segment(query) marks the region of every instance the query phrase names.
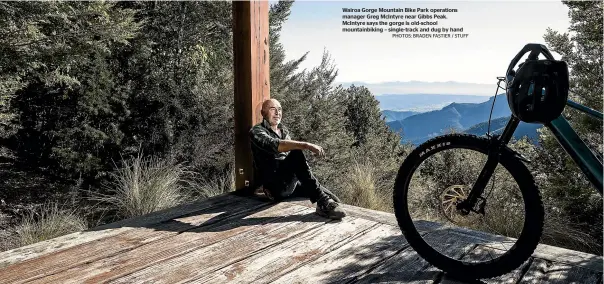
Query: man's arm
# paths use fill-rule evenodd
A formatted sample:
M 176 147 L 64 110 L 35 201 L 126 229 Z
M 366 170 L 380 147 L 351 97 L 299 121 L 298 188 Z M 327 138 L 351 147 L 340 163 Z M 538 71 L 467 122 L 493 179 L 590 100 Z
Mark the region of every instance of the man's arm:
M 301 141 L 289 140 L 279 140 L 279 144 L 278 149 L 279 152 L 284 152 L 292 150 L 300 149 L 301 150 L 309 150 L 318 155 L 322 157 L 325 155 L 323 148 L 317 145 L 310 143 Z
M 281 152 L 285 152 L 293 150 L 305 150 L 309 149 L 309 143 L 301 141 L 291 140 L 286 140 L 280 139 L 279 142 L 278 151 Z
M 266 151 L 273 152 L 285 152 L 298 149 L 303 150 L 309 150 L 318 155 L 323 156 L 324 154 L 323 149 L 319 146 L 311 143 L 300 141 L 285 139 L 279 139 L 271 136 L 263 130 L 259 129 L 252 129 L 250 132 L 251 139 L 254 144 L 260 148 Z

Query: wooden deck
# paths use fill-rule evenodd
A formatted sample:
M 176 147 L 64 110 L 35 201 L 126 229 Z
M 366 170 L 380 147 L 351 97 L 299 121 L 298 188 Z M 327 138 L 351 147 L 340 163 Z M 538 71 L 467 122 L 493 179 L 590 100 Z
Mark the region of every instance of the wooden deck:
M 394 215 L 345 205 L 349 216 L 340 221 L 330 221 L 314 214 L 314 207 L 308 201 L 298 200 L 273 204 L 254 198 L 241 197 L 228 194 L 169 210 L 111 224 L 84 232 L 80 232 L 9 251 L 0 253 L 0 283 L 98 283 L 103 282 L 126 283 L 174 283 L 178 282 L 213 283 L 247 282 L 252 283 L 408 283 L 458 283 L 425 262 L 409 247 L 397 226 Z M 602 283 L 602 258 L 582 253 L 549 246 L 539 246 L 533 257 L 517 270 L 500 278 L 484 280 L 489 283 Z M 442 238 L 442 245 L 464 257 L 479 249 L 470 242 L 477 236 L 459 231 L 459 238 Z

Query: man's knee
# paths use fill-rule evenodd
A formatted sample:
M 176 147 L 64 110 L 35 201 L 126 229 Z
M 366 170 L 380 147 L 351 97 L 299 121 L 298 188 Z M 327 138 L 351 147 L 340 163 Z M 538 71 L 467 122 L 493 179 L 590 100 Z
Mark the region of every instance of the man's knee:
M 296 164 L 302 163 L 303 164 L 306 166 L 308 166 L 308 162 L 306 157 L 303 151 L 298 149 L 294 150 L 292 150 L 289 154 L 289 158 L 292 160 L 294 160 Z
M 300 157 L 305 159 L 305 157 L 303 152 L 304 151 L 299 149 L 295 149 L 290 151 L 290 155 L 294 156 L 292 157 L 296 157 L 300 158 Z

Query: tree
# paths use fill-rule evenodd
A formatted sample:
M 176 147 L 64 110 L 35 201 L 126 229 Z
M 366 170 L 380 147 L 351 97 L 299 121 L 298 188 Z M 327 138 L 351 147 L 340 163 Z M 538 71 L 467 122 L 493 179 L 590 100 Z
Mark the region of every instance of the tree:
M 542 131 L 540 137 L 540 146 L 536 154 L 540 163 L 535 165 L 536 176 L 540 176 L 537 181 L 542 189 L 545 202 L 554 208 L 548 212 L 552 217 L 547 220 L 561 219 L 565 220 L 575 228 L 590 234 L 594 240 L 579 249 L 601 254 L 602 244 L 602 198 L 589 183 L 580 170 L 558 144 L 549 131 Z M 548 29 L 544 38 L 551 50 L 560 54 L 564 60 L 568 63 L 570 71 L 570 98 L 597 110 L 602 110 L 603 72 L 603 61 L 602 54 L 603 42 L 602 13 L 603 5 L 601 1 L 562 1 L 569 7 L 570 27 L 570 32 L 561 33 Z M 567 107 L 564 114 L 572 125 L 595 153 L 602 156 L 602 125 L 600 121 Z
M 138 11 L 137 16 L 143 24 L 140 35 L 133 39 L 131 49 L 124 53 L 121 60 L 124 77 L 124 85 L 131 89 L 128 104 L 132 111 L 122 127 L 127 134 L 129 143 L 142 148 L 145 152 L 172 159 L 176 162 L 185 162 L 200 171 L 223 170 L 231 165 L 233 137 L 233 105 L 231 11 L 231 3 L 224 2 L 119 2 L 125 5 L 133 6 Z M 126 154 L 132 154 L 132 149 Z
M 570 98 L 596 110 L 603 111 L 603 99 L 602 95 L 603 85 L 603 30 L 602 15 L 603 5 L 601 1 L 562 1 L 569 7 L 570 25 L 570 32 L 560 33 L 549 28 L 544 38 L 551 50 L 561 54 L 563 60 L 567 62 L 570 70 Z M 566 114 L 574 127 L 585 137 L 593 148 L 602 154 L 602 123 L 571 109 L 567 108 Z
M 128 112 L 124 104 L 124 98 L 118 89 L 114 72 L 115 56 L 138 31 L 138 26 L 134 21 L 134 11 L 127 9 L 120 9 L 112 3 L 104 2 L 12 2 L 0 5 L 0 12 L 4 29 L 0 34 L 0 45 L 2 72 L 0 85 L 11 87 L 2 90 L 4 117 L 11 116 L 14 120 L 11 124 L 16 131 L 10 131 L 11 139 L 7 142 L 27 164 L 59 169 L 73 173 L 89 174 L 97 170 L 102 160 L 111 157 L 111 149 L 119 145 L 123 135 L 118 126 L 121 120 Z

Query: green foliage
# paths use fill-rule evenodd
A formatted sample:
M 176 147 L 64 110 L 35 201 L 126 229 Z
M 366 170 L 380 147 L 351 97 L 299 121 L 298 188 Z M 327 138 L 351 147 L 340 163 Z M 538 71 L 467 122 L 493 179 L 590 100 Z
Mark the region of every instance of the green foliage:
M 188 199 L 190 194 L 205 197 L 232 190 L 233 148 L 233 71 L 231 3 L 221 1 L 165 2 L 132 1 L 124 2 L 0 2 L 0 68 L 0 144 L 13 149 L 20 163 L 43 169 L 64 180 L 83 178 L 89 186 L 125 216 L 135 216 L 175 205 Z M 293 1 L 279 1 L 271 6 L 269 13 L 271 97 L 281 100 L 284 110 L 284 122 L 292 131 L 293 139 L 317 143 L 327 151 L 326 159 L 317 159 L 308 154 L 309 161 L 320 182 L 356 204 L 386 211 L 391 210 L 391 190 L 399 167 L 409 148 L 400 144 L 401 137 L 391 131 L 381 117 L 378 102 L 367 88 L 360 86 L 342 87 L 334 84 L 338 71 L 328 52 L 324 50 L 322 62 L 309 70 L 298 71 L 307 54 L 288 62 L 280 37 L 281 29 L 290 14 Z M 602 244 L 602 230 L 586 225 L 601 222 L 601 201 L 551 137 L 542 133 L 542 149 L 520 143 L 514 144 L 527 150 L 531 157 L 543 161 L 533 168 L 547 203 L 550 216 L 575 223 L 577 237 L 588 230 Z M 571 9 L 572 35 L 548 31 L 546 38 L 551 48 L 564 56 L 571 66 L 572 98 L 596 109 L 602 109 L 602 4 L 598 2 L 565 2 Z M 602 153 L 602 125 L 567 109 L 571 122 L 594 149 Z M 428 189 L 447 179 L 456 179 L 471 166 L 451 159 L 445 164 L 433 164 L 440 178 L 417 187 Z M 154 161 L 142 160 L 138 155 L 140 150 L 153 156 Z M 110 187 L 97 187 L 100 181 L 113 181 Z M 462 166 L 460 171 L 450 171 L 451 165 Z M 562 240 L 565 236 L 551 235 L 553 239 Z M 556 222 L 547 225 L 555 229 Z
M 20 161 L 38 168 L 45 168 L 61 179 L 85 179 L 84 183 L 120 209 L 123 216 L 133 216 L 176 204 L 179 199 L 159 194 L 186 185 L 198 188 L 198 195 L 208 196 L 229 190 L 229 173 L 233 167 L 233 69 L 231 7 L 229 2 L 136 2 L 30 2 L 1 4 L 0 9 L 7 30 L 0 32 L 0 50 L 14 58 L 2 57 L 3 71 L 0 77 L 3 136 L 11 139 L 1 141 L 17 152 Z M 323 184 L 335 189 L 347 181 L 347 172 L 355 172 L 355 164 L 367 165 L 376 161 L 373 179 L 376 196 L 388 196 L 401 154 L 400 137 L 392 133 L 381 119 L 377 101 L 367 89 L 354 88 L 346 90 L 333 84 L 338 72 L 328 52 L 324 52 L 322 62 L 310 70 L 298 70 L 306 55 L 287 62 L 284 49 L 279 40 L 282 26 L 289 16 L 293 1 L 278 1 L 269 10 L 271 96 L 280 100 L 284 108 L 284 121 L 293 133 L 293 138 L 322 145 L 328 154 L 324 160 L 308 155 L 311 165 Z M 137 160 L 139 151 L 153 155 L 165 170 L 151 174 L 151 166 Z M 200 174 L 193 180 L 182 180 L 168 170 L 179 171 L 173 165 L 185 165 Z M 112 182 L 110 187 L 98 187 L 104 181 Z M 201 185 L 214 182 L 219 189 Z M 164 199 L 168 205 L 159 204 L 159 199 Z
M 579 242 L 576 248 L 598 254 L 602 254 L 602 198 L 589 183 L 581 171 L 559 145 L 549 131 L 543 130 L 540 135 L 540 147 L 537 147 L 534 158 L 540 161 L 532 166 L 545 200 L 548 205 L 548 219 L 563 220 L 570 225 L 569 231 L 578 231 L 591 235 L 587 242 Z M 550 49 L 562 55 L 562 59 L 568 62 L 570 70 L 570 98 L 597 110 L 602 110 L 603 71 L 602 51 L 603 45 L 602 11 L 603 7 L 602 1 L 562 1 L 568 6 L 571 24 L 569 32 L 561 33 L 549 29 L 544 37 Z M 567 107 L 564 114 L 579 135 L 597 155 L 602 156 L 602 125 L 600 121 Z
M 603 5 L 601 1 L 562 1 L 569 9 L 569 15 L 571 24 L 568 32 L 562 33 L 549 29 L 544 37 L 550 49 L 562 55 L 562 59 L 568 63 L 570 70 L 570 96 L 573 100 L 600 111 L 603 109 L 603 99 L 602 95 L 603 83 L 603 32 L 602 17 Z M 566 113 L 574 126 L 583 134 L 593 147 L 602 153 L 602 123 L 576 111 L 567 111 Z
M 162 156 L 188 162 L 200 169 L 208 168 L 221 170 L 229 166 L 233 140 L 231 133 L 233 126 L 232 116 L 233 100 L 231 26 L 230 22 L 231 16 L 230 2 L 144 2 L 136 3 L 139 17 L 145 20 L 140 36 L 133 40 L 132 49 L 127 52 L 122 60 L 123 76 L 128 80 L 123 84 L 131 89 L 128 104 L 133 111 L 123 126 L 132 145 L 141 145 L 144 150 Z
M 100 165 L 107 156 L 107 149 L 118 146 L 123 135 L 118 127 L 120 120 L 128 113 L 124 106 L 124 96 L 120 93 L 114 72 L 115 56 L 137 32 L 139 26 L 134 21 L 134 11 L 127 9 L 121 9 L 110 3 L 98 2 L 12 2 L 1 5 L 3 26 L 9 27 L 0 36 L 0 50 L 5 55 L 2 60 L 3 72 L 1 85 L 14 87 L 3 90 L 2 98 L 11 100 L 9 109 L 3 109 L 4 116 L 15 119 L 12 123 L 3 122 L 5 131 L 13 134 L 10 145 L 24 161 L 33 165 L 55 167 L 74 174 L 95 172 L 100 169 Z M 3 106 L 7 105 L 7 100 L 3 100 Z
M 0 84 L 5 87 L 1 96 L 3 134 L 12 135 L 4 144 L 15 150 L 23 162 L 39 167 L 46 167 L 63 177 L 103 178 L 113 167 L 112 161 L 135 154 L 139 147 L 162 156 L 192 163 L 200 168 L 223 169 L 228 167 L 232 150 L 232 135 L 227 135 L 232 128 L 232 59 L 230 27 L 230 2 L 124 2 L 114 3 L 92 2 L 54 2 L 22 3 L 4 3 L 0 8 L 9 31 L 1 34 L 0 48 L 6 55 Z

